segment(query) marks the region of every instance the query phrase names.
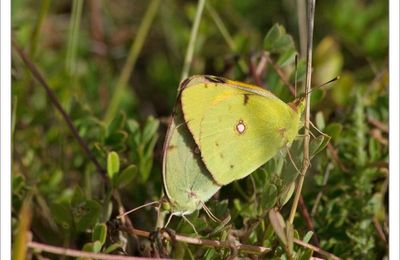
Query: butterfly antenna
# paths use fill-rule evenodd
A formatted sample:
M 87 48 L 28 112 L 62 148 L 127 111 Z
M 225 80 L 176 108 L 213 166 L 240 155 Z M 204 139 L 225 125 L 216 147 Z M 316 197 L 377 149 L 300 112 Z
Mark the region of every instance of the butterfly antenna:
M 215 222 L 219 222 L 220 224 L 221 220 L 218 219 L 210 210 L 202 201 L 201 203 L 202 207 L 210 218 Z
M 299 169 L 296 165 L 291 155 L 290 148 L 289 150 L 288 146 L 286 146 L 287 153 L 290 160 L 296 170 L 300 175 L 301 173 Z
M 311 88 L 312 89 L 308 92 L 306 93 L 308 94 L 315 90 L 315 89 L 319 89 L 341 78 L 339 77 L 341 76 L 336 76 L 336 77 L 326 82 L 321 85 Z M 306 95 L 305 93 L 301 96 L 305 96 Z
M 330 136 L 320 130 L 310 121 L 310 124 L 317 132 L 326 137 L 330 137 Z
M 168 219 L 166 225 L 165 223 L 164 228 L 166 228 L 169 224 L 174 214 L 172 213 L 171 213 Z
M 199 235 L 194 225 L 183 215 L 182 216 L 182 217 L 192 228 L 197 236 Z
M 117 219 L 120 219 L 125 216 L 129 214 L 142 208 L 156 204 L 159 205 L 159 201 L 153 201 L 137 207 L 122 214 L 118 216 L 117 215 Z

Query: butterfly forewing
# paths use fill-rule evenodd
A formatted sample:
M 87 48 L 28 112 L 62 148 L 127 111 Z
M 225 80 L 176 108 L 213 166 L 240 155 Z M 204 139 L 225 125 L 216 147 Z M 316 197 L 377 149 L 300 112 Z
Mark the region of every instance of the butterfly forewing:
M 217 183 L 224 185 L 248 175 L 274 156 L 280 149 L 292 142 L 297 133 L 299 121 L 299 113 L 269 92 L 258 87 L 226 80 L 227 83 L 210 82 L 198 83 L 194 85 L 188 84 L 181 94 L 181 100 L 184 117 L 189 129 L 200 149 L 202 158 L 207 168 Z

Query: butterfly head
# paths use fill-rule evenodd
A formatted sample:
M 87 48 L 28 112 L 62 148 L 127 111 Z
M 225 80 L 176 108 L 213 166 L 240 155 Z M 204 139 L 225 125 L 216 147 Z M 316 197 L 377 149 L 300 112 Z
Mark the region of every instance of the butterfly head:
M 294 111 L 300 115 L 303 113 L 305 106 L 305 98 L 306 97 L 302 96 L 297 98 L 296 99 L 289 103 L 288 104 Z

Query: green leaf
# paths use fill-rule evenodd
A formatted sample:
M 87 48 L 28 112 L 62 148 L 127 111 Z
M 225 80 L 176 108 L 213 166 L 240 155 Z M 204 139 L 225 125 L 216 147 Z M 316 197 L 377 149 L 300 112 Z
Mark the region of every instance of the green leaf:
M 123 246 L 122 242 L 117 242 L 115 243 L 114 243 L 107 247 L 104 251 L 104 253 L 110 254 L 111 253 L 120 248 L 123 248 Z
M 118 154 L 115 152 L 111 152 L 108 154 L 107 163 L 107 174 L 112 181 L 114 175 L 119 172 L 120 167 L 120 163 Z
M 313 250 L 308 249 L 304 249 L 304 252 L 303 250 L 297 258 L 296 256 L 296 260 L 298 259 L 299 260 L 308 260 L 312 259 L 313 251 Z
M 294 62 L 295 58 L 296 54 L 297 56 L 297 51 L 294 49 L 288 49 L 288 50 L 282 53 L 279 58 L 277 62 L 277 63 L 280 67 L 284 67 Z
M 260 200 L 262 206 L 263 204 L 263 208 L 268 209 L 273 208 L 275 205 L 277 201 L 278 197 L 278 190 L 276 186 L 276 185 L 268 183 L 267 183 L 262 194 Z
M 304 237 L 303 240 L 303 242 L 308 243 L 311 239 L 314 233 L 312 232 L 314 231 L 308 231 Z
M 280 205 L 284 205 L 289 201 L 293 194 L 295 190 L 296 185 L 294 184 L 296 184 L 293 180 L 293 182 L 289 184 L 286 188 L 284 192 L 282 192 L 281 196 L 278 198 L 280 199 L 279 201 Z
M 303 59 L 298 59 L 297 68 L 297 72 L 295 71 L 293 71 L 290 78 L 291 82 L 294 82 L 296 79 L 297 76 L 297 81 L 300 82 L 304 80 L 306 75 L 306 61 L 303 57 Z M 299 84 L 298 85 L 299 87 Z M 299 92 L 299 89 L 298 90 Z
M 265 38 L 264 39 L 264 48 L 267 50 L 272 51 L 270 52 L 274 51 L 274 46 L 275 48 L 276 43 L 281 35 L 281 27 L 279 24 L 275 24 L 268 32 Z
M 291 49 L 294 49 L 294 43 L 292 38 L 290 35 L 286 34 L 286 31 L 284 27 L 278 24 L 275 24 L 268 32 L 265 38 L 264 39 L 264 48 L 268 51 L 272 53 L 282 53 Z
M 114 176 L 113 180 L 113 184 L 115 188 L 116 187 L 120 188 L 128 184 L 132 181 L 134 177 L 137 172 L 137 166 L 132 164 L 127 167 L 120 173 Z
M 50 209 L 53 217 L 56 223 L 57 223 L 64 229 L 70 229 L 73 225 L 73 215 L 72 217 L 70 206 L 66 203 L 56 203 L 54 204 L 50 204 Z
M 132 119 L 128 119 L 127 123 L 127 127 L 130 133 L 135 133 L 139 130 L 140 126 L 138 122 Z
M 310 157 L 312 158 L 317 154 L 323 150 L 327 146 L 331 139 L 330 136 L 321 135 L 316 138 L 311 139 L 310 144 Z
M 325 123 L 324 116 L 322 111 L 320 111 L 316 113 L 315 118 L 315 123 L 317 128 L 322 131 L 325 127 Z
M 107 136 L 111 135 L 112 134 L 116 131 L 122 129 L 125 124 L 126 117 L 125 113 L 121 112 L 119 114 L 115 116 L 115 117 L 108 126 L 107 129 Z
M 90 242 L 83 245 L 82 251 L 88 252 L 99 253 L 101 251 L 102 245 L 100 242 L 101 241 L 93 241 L 95 242 Z M 78 258 L 81 259 L 88 259 L 86 258 Z
M 100 252 L 102 247 L 102 243 L 99 241 L 94 241 L 93 243 L 92 252 L 97 253 L 99 253 Z
M 75 223 L 75 225 L 78 231 L 85 231 L 85 230 L 90 228 L 96 223 L 100 216 L 100 213 L 101 205 L 97 202 L 93 200 L 87 200 L 85 201 L 80 203 L 73 208 L 73 215 Z
M 106 138 L 105 143 L 107 145 L 114 145 L 120 143 L 124 143 L 128 136 L 127 132 L 120 130 L 118 130 L 110 135 Z
M 93 242 L 88 242 L 90 243 L 85 243 L 83 247 L 82 246 L 82 251 L 87 252 L 93 252 Z M 79 259 L 83 259 L 85 258 L 81 258 Z
M 92 237 L 92 241 L 99 241 L 101 244 L 102 246 L 105 242 L 107 233 L 107 226 L 103 223 L 100 223 L 96 224 L 93 230 Z
M 154 117 L 149 117 L 147 120 L 147 121 L 143 130 L 142 142 L 145 143 L 147 143 L 155 136 L 159 126 L 159 121 L 153 118 Z

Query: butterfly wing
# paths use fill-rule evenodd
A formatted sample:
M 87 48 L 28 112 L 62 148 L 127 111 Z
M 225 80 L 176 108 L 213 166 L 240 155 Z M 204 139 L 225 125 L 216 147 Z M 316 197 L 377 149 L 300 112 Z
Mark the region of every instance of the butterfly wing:
M 254 86 L 227 80 L 223 82 L 213 84 L 209 82 L 189 86 L 182 90 L 181 101 L 186 123 L 200 149 L 202 158 L 208 170 L 218 184 L 225 185 L 235 180 L 245 177 L 269 160 L 285 145 L 292 142 L 297 133 L 300 115 L 295 110 L 269 92 Z
M 191 136 L 189 131 L 184 123 L 182 114 L 180 108 L 176 113 L 168 129 L 166 140 L 164 145 L 163 164 L 163 179 L 164 189 L 167 196 L 172 205 L 172 209 L 176 215 L 182 215 L 189 214 L 197 209 L 201 208 L 203 204 L 207 201 L 219 190 L 220 186 L 216 184 L 209 173 L 201 160 L 199 152 L 196 153 L 196 145 Z

